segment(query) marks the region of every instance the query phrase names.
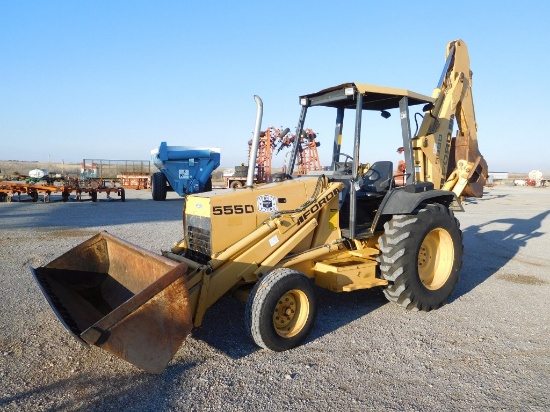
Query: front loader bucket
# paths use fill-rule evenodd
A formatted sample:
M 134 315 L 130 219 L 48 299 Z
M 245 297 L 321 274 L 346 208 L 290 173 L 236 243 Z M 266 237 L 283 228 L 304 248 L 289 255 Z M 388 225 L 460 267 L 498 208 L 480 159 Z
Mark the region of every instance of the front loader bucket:
M 150 373 L 161 373 L 177 351 L 192 328 L 192 319 L 185 280 L 187 266 L 133 245 L 105 232 L 101 232 L 48 264 L 31 270 L 47 300 L 61 322 L 69 332 L 85 345 L 95 345 L 121 358 Z

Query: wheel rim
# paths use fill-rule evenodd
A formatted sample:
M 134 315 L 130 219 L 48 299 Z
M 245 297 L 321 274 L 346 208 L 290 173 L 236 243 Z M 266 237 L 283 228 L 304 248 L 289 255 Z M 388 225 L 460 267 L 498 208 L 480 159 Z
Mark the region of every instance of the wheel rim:
M 418 271 L 420 279 L 424 286 L 430 290 L 437 290 L 445 284 L 451 274 L 454 260 L 454 250 L 452 238 L 448 232 L 440 228 L 437 228 L 428 233 L 420 247 L 418 258 Z
M 301 290 L 293 289 L 284 294 L 278 301 L 274 311 L 273 322 L 277 334 L 283 337 L 288 338 L 295 336 L 301 331 L 307 322 L 309 311 L 309 301 L 305 293 Z

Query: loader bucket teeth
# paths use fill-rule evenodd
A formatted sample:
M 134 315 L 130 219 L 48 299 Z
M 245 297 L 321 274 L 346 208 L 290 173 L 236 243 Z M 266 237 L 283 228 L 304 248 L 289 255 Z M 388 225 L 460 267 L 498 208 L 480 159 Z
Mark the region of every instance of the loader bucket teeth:
M 102 232 L 74 248 L 45 266 L 31 269 L 36 281 L 56 315 L 68 331 L 83 344 L 97 346 L 121 358 L 150 373 L 160 373 L 172 358 L 192 328 L 192 319 L 185 280 L 187 265 L 173 261 L 121 240 L 106 232 Z

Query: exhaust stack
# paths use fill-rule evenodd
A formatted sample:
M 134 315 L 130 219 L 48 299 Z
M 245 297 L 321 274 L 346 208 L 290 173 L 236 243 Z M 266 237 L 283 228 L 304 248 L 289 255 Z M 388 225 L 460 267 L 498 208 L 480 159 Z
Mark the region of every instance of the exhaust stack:
M 263 114 L 263 102 L 259 96 L 255 95 L 254 98 L 257 104 L 257 111 L 255 127 L 250 156 L 246 183 L 246 187 L 251 188 L 253 187 L 255 170 L 256 166 L 257 157 L 257 153 L 259 145 L 261 123 Z

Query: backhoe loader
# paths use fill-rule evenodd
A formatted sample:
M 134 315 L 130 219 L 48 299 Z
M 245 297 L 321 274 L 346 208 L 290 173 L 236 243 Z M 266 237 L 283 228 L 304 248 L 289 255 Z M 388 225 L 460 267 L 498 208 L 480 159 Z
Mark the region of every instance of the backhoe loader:
M 183 213 L 183 239 L 158 256 L 104 232 L 98 234 L 46 265 L 31 270 L 50 305 L 69 332 L 85 345 L 96 345 L 150 373 L 161 373 L 192 329 L 201 326 L 206 311 L 225 294 L 242 297 L 246 300 L 245 321 L 250 338 L 260 347 L 276 351 L 289 350 L 304 341 L 314 326 L 317 308 L 316 286 L 342 293 L 381 286 L 387 299 L 407 309 L 430 311 L 446 303 L 457 282 L 463 255 L 462 232 L 453 211 L 463 211 L 460 198 L 470 196 L 481 197 L 487 175 L 487 164 L 479 152 L 472 94 L 472 77 L 466 45 L 461 39 L 448 43 L 443 73 L 431 97 L 406 90 L 356 83 L 345 83 L 298 97 L 301 109 L 295 136 L 301 136 L 308 111 L 319 106 L 336 110 L 331 170 L 311 172 L 304 176 L 292 176 L 300 143 L 295 140 L 286 176 L 271 184 L 253 185 L 253 171 L 256 159 L 251 155 L 247 187 L 187 195 Z M 403 146 L 406 166 L 403 185 L 396 186 L 392 161 L 375 162 L 367 169 L 359 162 L 362 114 L 366 111 L 380 112 L 385 119 L 393 108 L 399 111 L 402 135 L 398 145 Z M 341 152 L 345 112 L 352 112 L 353 152 L 350 156 Z M 424 112 L 420 128 L 412 135 L 409 110 L 420 106 Z M 256 95 L 257 111 L 253 145 L 258 142 L 263 106 L 261 99 Z

